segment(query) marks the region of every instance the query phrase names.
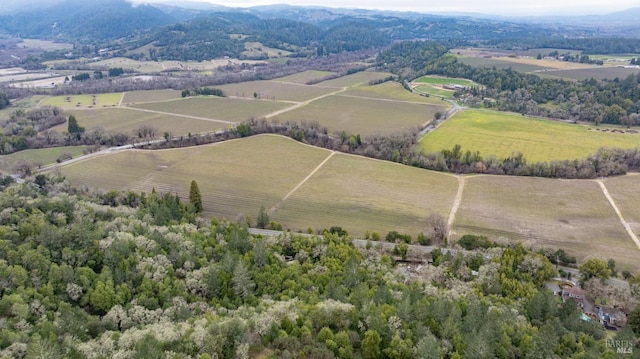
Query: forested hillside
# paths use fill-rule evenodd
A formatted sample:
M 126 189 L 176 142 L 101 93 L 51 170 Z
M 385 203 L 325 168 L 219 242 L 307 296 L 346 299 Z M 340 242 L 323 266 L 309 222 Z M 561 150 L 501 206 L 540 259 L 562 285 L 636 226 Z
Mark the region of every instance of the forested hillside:
M 0 193 L 0 279 L 0 313 L 4 329 L 0 333 L 0 357 L 97 358 L 101 357 L 174 358 L 246 358 L 260 355 L 277 358 L 341 358 L 538 357 L 543 358 L 576 356 L 592 358 L 614 355 L 612 347 L 605 345 L 603 329 L 599 325 L 581 320 L 574 301 L 560 304 L 543 285 L 556 272 L 547 259 L 520 246 L 444 254 L 438 250 L 432 254 L 434 264 L 411 268 L 399 267 L 373 243 L 358 251 L 348 239 L 325 232 L 324 238 L 290 234 L 265 238 L 248 234 L 245 223 L 209 222 L 195 216 L 196 208 L 172 195 L 110 192 L 95 196 L 72 189 L 60 178 L 39 175 L 32 183 L 11 186 Z M 634 335 L 628 328 L 614 336 L 617 340 L 631 339 Z

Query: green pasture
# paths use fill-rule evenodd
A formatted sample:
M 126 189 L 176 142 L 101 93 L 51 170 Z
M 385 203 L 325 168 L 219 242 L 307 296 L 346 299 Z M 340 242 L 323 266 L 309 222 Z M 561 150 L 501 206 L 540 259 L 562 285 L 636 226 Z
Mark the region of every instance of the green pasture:
M 413 81 L 419 83 L 423 83 L 435 85 L 457 85 L 469 87 L 475 85 L 473 81 L 467 79 L 457 78 L 440 77 L 432 76 L 423 76 Z
M 354 236 L 362 238 L 366 231 L 377 231 L 383 237 L 388 232 L 392 230 L 410 234 L 414 238 L 421 232 L 425 232 L 427 227 L 426 218 L 432 214 L 439 214 L 446 220 L 448 216 L 457 190 L 457 180 L 450 175 L 418 169 L 393 163 L 336 153 L 330 160 L 276 210 L 272 217 L 293 231 L 305 231 L 309 228 L 320 229 L 341 226 Z
M 640 175 L 637 173 L 632 173 L 625 176 L 613 177 L 605 179 L 605 184 L 611 196 L 636 235 L 640 237 L 640 206 L 638 205 L 640 202 Z
M 450 149 L 457 144 L 462 145 L 462 150 L 479 151 L 485 157 L 493 155 L 501 159 L 521 151 L 529 162 L 585 158 L 601 147 L 635 148 L 640 146 L 640 134 L 596 131 L 594 126 L 578 125 L 522 116 L 518 114 L 481 110 L 463 110 L 440 125 L 437 130 L 427 134 L 420 142 L 418 148 L 426 153 L 438 152 L 444 149 Z
M 40 102 L 46 98 L 47 96 L 39 95 L 32 96 L 13 101 L 10 106 L 0 110 L 0 124 L 4 123 L 5 120 L 9 119 L 11 115 L 18 109 L 28 111 L 33 108 L 37 106 Z
M 161 112 L 169 114 L 174 114 L 234 122 L 241 122 L 253 117 L 260 117 L 285 108 L 291 106 L 291 104 L 282 102 L 256 99 L 244 99 L 213 97 L 201 97 L 192 97 L 184 99 L 154 103 L 138 104 L 131 107 Z
M 189 189 L 191 180 L 196 180 L 203 198 L 205 215 L 234 220 L 240 215 L 250 216 L 255 220 L 261 206 L 269 209 L 277 203 L 331 153 L 326 150 L 304 145 L 284 137 L 268 135 L 262 135 L 210 145 L 178 149 L 155 151 L 134 150 L 96 158 L 63 167 L 62 172 L 73 185 L 87 185 L 95 188 L 142 191 L 150 191 L 155 187 L 157 191 L 177 193 L 184 201 L 188 201 Z
M 42 102 L 41 105 L 46 105 L 57 106 L 64 109 L 83 108 L 96 108 L 113 107 L 118 106 L 122 97 L 123 93 L 108 93 L 106 94 L 102 94 L 92 95 L 88 94 L 82 95 L 73 95 L 57 96 L 51 97 Z
M 560 248 L 582 260 L 591 256 L 616 259 L 618 266 L 636 271 L 640 268 L 637 258 L 640 251 L 632 241 L 620 223 L 617 216 L 595 181 L 583 180 L 565 180 L 523 177 L 495 176 L 474 176 L 466 178 L 462 200 L 453 227 L 456 239 L 465 234 L 474 234 L 487 235 L 491 240 L 522 241 L 525 245 L 541 248 L 547 247 Z
M 232 97 L 238 97 L 248 99 L 254 99 L 254 93 L 260 99 L 283 101 L 291 101 L 302 102 L 336 91 L 336 89 L 327 88 L 294 83 L 287 83 L 279 81 L 252 81 L 233 84 L 228 84 L 214 87 L 224 91 L 227 96 Z
M 137 129 L 144 125 L 153 127 L 158 130 L 158 136 L 162 136 L 164 132 L 168 132 L 173 136 L 187 135 L 190 133 L 195 133 L 210 132 L 229 127 L 229 125 L 224 123 L 188 118 L 177 116 L 139 111 L 127 108 L 110 108 L 106 109 L 66 111 L 75 116 L 80 126 L 84 127 L 88 131 L 96 127 L 104 128 L 107 131 L 116 133 L 121 132 L 131 135 Z M 65 123 L 52 128 L 61 133 L 67 131 L 68 124 Z
M 179 99 L 181 98 L 181 91 L 174 90 L 168 89 L 162 90 L 154 90 L 138 91 L 126 92 L 122 100 L 122 104 L 127 106 L 138 103 L 153 102 L 158 102 Z
M 390 134 L 416 127 L 422 126 L 432 121 L 436 112 L 445 112 L 449 106 L 414 103 L 338 95 L 333 95 L 315 101 L 291 111 L 275 116 L 279 121 L 315 121 L 333 131 L 352 133 L 367 136 L 375 134 Z
M 427 97 L 416 94 L 406 90 L 400 83 L 394 82 L 387 82 L 371 86 L 367 84 L 350 88 L 345 91 L 340 93 L 340 95 L 353 96 L 400 101 L 414 102 L 446 106 L 450 106 L 449 102 L 444 102 L 438 98 Z
M 75 157 L 81 155 L 85 149 L 85 146 L 68 146 L 64 147 L 59 147 L 39 149 L 30 149 L 21 151 L 7 155 L 0 155 L 0 172 L 9 173 L 13 173 L 13 168 L 18 162 L 23 161 L 39 165 L 47 165 L 55 163 L 57 158 L 59 158 L 61 154 L 68 153 Z
M 339 88 L 356 86 L 357 85 L 366 84 L 370 81 L 383 79 L 393 75 L 389 73 L 363 71 L 348 75 L 334 79 L 321 82 L 317 86 L 337 87 Z
M 333 72 L 312 70 L 308 70 L 306 71 L 287 76 L 275 79 L 274 81 L 290 82 L 304 84 L 310 81 L 323 78 L 330 75 L 334 74 Z

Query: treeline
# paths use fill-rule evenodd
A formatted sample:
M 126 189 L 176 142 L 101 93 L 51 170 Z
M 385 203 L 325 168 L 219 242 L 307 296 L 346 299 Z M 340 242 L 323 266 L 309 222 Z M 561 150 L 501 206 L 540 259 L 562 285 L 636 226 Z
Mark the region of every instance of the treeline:
M 556 50 L 554 50 L 545 55 L 541 53 L 537 54 L 537 59 L 541 59 L 545 57 L 551 57 L 561 61 L 570 62 L 591 64 L 602 65 L 604 62 L 601 60 L 595 60 L 591 59 L 588 55 L 582 54 L 573 54 L 569 52 L 564 53 L 560 53 Z
M 545 257 L 517 245 L 494 252 L 495 260 L 486 259 L 482 252 L 457 253 L 434 251 L 434 264 L 413 270 L 397 267 L 392 259 L 376 249 L 357 250 L 349 239 L 326 232 L 323 238 L 286 234 L 276 237 L 251 236 L 244 224 L 190 217 L 185 205 L 174 195 L 110 192 L 98 195 L 73 189 L 60 178 L 41 175 L 35 181 L 10 187 L 1 193 L 0 246 L 0 312 L 4 325 L 0 335 L 0 357 L 42 357 L 55 358 L 136 357 L 247 358 L 269 353 L 275 357 L 335 358 L 522 357 L 611 357 L 616 349 L 604 344 L 605 332 L 599 324 L 583 321 L 574 301 L 560 302 L 543 286 L 556 272 Z M 612 339 L 634 343 L 631 327 L 616 333 Z
M 154 149 L 183 147 L 199 145 L 266 133 L 283 135 L 308 144 L 337 151 L 390 161 L 421 168 L 452 173 L 482 173 L 500 175 L 531 176 L 554 178 L 576 178 L 585 179 L 621 175 L 631 171 L 640 170 L 640 148 L 626 150 L 622 149 L 603 148 L 583 160 L 567 160 L 529 163 L 520 152 L 506 158 L 500 159 L 494 156 L 483 157 L 479 152 L 463 151 L 461 145 L 456 145 L 450 150 L 424 154 L 416 151 L 418 129 L 390 135 L 375 135 L 363 138 L 358 134 L 338 133 L 330 134 L 328 130 L 314 122 L 270 122 L 263 118 L 253 118 L 240 124 L 236 128 L 197 136 L 183 136 L 147 146 Z
M 409 80 L 419 77 L 425 72 L 425 64 L 429 63 L 441 57 L 448 52 L 449 48 L 438 42 L 432 41 L 404 41 L 395 44 L 378 55 L 376 59 L 376 67 L 381 70 L 390 72 L 401 76 Z
M 632 73 L 624 79 L 615 79 L 599 81 L 592 79 L 580 81 L 569 81 L 558 79 L 545 79 L 533 74 L 524 74 L 511 69 L 475 68 L 462 63 L 452 56 L 445 56 L 427 65 L 426 73 L 452 77 L 460 77 L 470 79 L 487 87 L 481 89 L 472 88 L 468 94 L 472 96 L 466 100 L 471 104 L 483 104 L 488 107 L 494 107 L 499 110 L 515 112 L 528 115 L 548 117 L 576 121 L 582 121 L 596 123 L 622 124 L 628 126 L 640 124 L 640 77 Z M 555 104 L 554 108 L 542 107 L 546 104 Z M 463 96 L 467 93 L 458 93 Z
M 220 89 L 214 88 L 202 87 L 204 88 L 199 88 L 188 90 L 184 90 L 180 93 L 183 98 L 185 97 L 201 95 L 207 96 L 211 96 L 226 97 L 226 95 L 224 91 Z
M 613 37 L 600 37 L 558 36 L 531 36 L 525 37 L 495 40 L 491 39 L 487 43 L 504 48 L 519 49 L 527 49 L 540 48 L 578 50 L 585 54 L 615 54 L 636 53 L 640 52 L 640 39 L 635 38 Z

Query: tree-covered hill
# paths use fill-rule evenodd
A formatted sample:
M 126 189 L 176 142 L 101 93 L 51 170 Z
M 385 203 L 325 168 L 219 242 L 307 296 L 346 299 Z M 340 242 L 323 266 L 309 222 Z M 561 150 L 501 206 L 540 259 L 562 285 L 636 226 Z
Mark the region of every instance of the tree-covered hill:
M 132 4 L 124 0 L 107 0 L 89 1 L 69 0 L 51 7 L 0 17 L 0 31 L 17 35 L 24 38 L 35 38 L 54 39 L 75 42 L 89 42 L 100 41 L 133 35 L 137 31 L 156 27 L 168 24 L 174 21 L 170 16 L 154 7 L 147 5 L 132 6 Z
M 600 325 L 580 319 L 580 313 L 572 300 L 562 303 L 543 286 L 555 271 L 547 258 L 518 246 L 444 254 L 439 249 L 432 253 L 433 263 L 411 268 L 397 266 L 373 244 L 365 249 L 355 249 L 350 239 L 326 232 L 322 238 L 290 234 L 265 238 L 248 234 L 246 223 L 210 222 L 196 216 L 194 207 L 169 194 L 112 191 L 98 195 L 71 189 L 61 178 L 38 175 L 33 182 L 10 186 L 0 193 L 0 313 L 0 357 L 96 358 L 111 357 L 160 358 L 239 358 L 258 357 L 281 358 L 349 358 L 572 357 L 597 358 L 615 356 Z M 612 338 L 634 343 L 632 330 L 626 328 Z

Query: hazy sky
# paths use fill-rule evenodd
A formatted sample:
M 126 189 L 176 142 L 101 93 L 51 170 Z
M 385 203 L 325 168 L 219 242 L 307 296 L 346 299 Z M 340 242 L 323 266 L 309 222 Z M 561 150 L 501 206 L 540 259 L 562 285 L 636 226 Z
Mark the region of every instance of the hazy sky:
M 320 6 L 377 9 L 424 12 L 474 12 L 503 15 L 570 15 L 605 14 L 640 6 L 640 2 L 636 0 L 522 0 L 394 0 L 264 0 L 191 0 L 195 1 L 203 1 L 233 7 L 243 7 L 281 3 L 286 3 L 292 5 L 316 5 Z M 151 1 L 164 2 L 169 0 L 146 0 Z

